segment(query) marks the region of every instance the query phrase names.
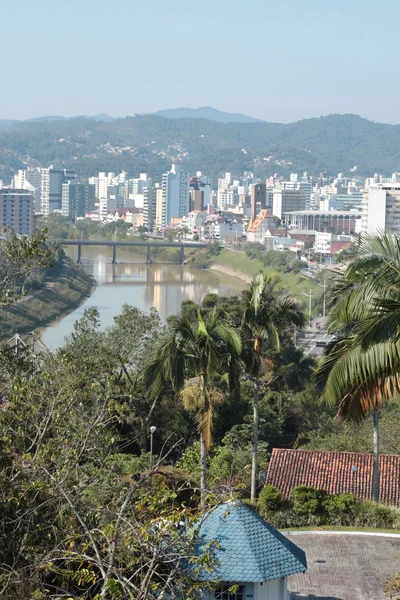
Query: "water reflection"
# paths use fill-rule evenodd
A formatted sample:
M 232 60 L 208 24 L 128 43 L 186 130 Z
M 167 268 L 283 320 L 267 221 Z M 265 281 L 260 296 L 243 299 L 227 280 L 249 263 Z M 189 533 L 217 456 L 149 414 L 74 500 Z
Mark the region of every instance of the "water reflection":
M 102 327 L 112 324 L 114 318 L 121 310 L 124 303 L 131 304 L 147 312 L 152 306 L 157 309 L 163 322 L 169 315 L 178 313 L 182 302 L 187 299 L 200 303 L 206 294 L 233 295 L 239 293 L 243 286 L 240 282 L 209 271 L 202 271 L 172 264 L 161 264 L 145 265 L 142 255 L 136 258 L 130 253 L 118 255 L 119 263 L 112 265 L 106 248 L 103 253 L 96 248 L 86 248 L 82 267 L 96 279 L 97 287 L 93 294 L 81 307 L 46 329 L 43 333 L 42 339 L 46 345 L 53 348 L 61 346 L 66 335 L 70 334 L 74 323 L 82 315 L 85 308 L 95 307 L 99 309 Z M 70 256 L 74 257 L 73 248 Z

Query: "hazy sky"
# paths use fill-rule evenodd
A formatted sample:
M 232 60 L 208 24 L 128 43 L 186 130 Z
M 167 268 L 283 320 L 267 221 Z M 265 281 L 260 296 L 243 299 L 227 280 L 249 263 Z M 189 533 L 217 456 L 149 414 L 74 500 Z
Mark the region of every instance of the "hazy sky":
M 65 115 L 107 113 L 118 117 L 180 106 L 213 106 L 221 110 L 246 113 L 265 120 L 286 122 L 331 113 L 356 113 L 373 120 L 400 123 L 400 47 L 399 36 L 400 4 L 399 0 L 226 0 L 67 0 L 1 0 L 1 60 L 2 90 L 0 102 L 0 118 L 24 118 L 55 114 Z

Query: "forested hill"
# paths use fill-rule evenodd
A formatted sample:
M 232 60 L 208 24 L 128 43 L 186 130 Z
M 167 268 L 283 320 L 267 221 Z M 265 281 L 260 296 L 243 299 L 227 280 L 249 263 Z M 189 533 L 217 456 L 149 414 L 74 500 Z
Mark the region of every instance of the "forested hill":
M 103 170 L 113 171 L 126 170 L 133 176 L 144 170 L 158 178 L 174 161 L 182 163 L 189 171 L 202 170 L 214 179 L 226 170 L 239 174 L 242 170 L 252 170 L 261 177 L 277 173 L 285 175 L 294 171 L 318 174 L 324 171 L 329 174 L 340 172 L 348 173 L 355 165 L 360 176 L 372 175 L 375 171 L 387 174 L 400 170 L 400 126 L 372 122 L 355 115 L 333 115 L 286 124 L 260 122 L 256 123 L 221 123 L 203 119 L 172 119 L 151 115 L 121 118 L 107 123 L 88 118 L 80 118 L 57 121 L 42 121 L 18 122 L 0 130 L 0 177 L 7 181 L 16 169 L 37 165 L 75 166 L 78 173 L 87 176 Z

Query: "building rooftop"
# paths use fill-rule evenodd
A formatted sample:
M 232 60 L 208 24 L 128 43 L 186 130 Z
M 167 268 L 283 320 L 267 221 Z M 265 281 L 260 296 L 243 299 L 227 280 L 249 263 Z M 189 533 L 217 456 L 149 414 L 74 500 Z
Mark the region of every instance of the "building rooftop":
M 307 566 L 305 553 L 264 520 L 253 510 L 239 501 L 232 501 L 218 506 L 207 515 L 200 528 L 200 535 L 204 543 L 215 541 L 219 544 L 215 551 L 215 558 L 219 564 L 210 575 L 208 572 L 204 579 L 217 579 L 222 582 L 237 583 L 260 583 L 306 571 Z
M 311 216 L 350 216 L 361 217 L 362 215 L 361 211 L 347 211 L 325 210 L 303 210 L 301 211 L 287 211 L 283 214 L 288 215 Z
M 330 494 L 345 492 L 352 493 L 361 499 L 372 499 L 373 454 L 362 453 L 309 450 L 273 449 L 267 476 L 267 483 L 280 489 L 285 498 L 289 498 L 293 487 L 300 485 L 310 486 L 324 490 Z M 400 506 L 400 456 L 381 454 L 379 458 L 380 472 L 380 499 L 390 505 Z
M 118 213 L 120 216 L 126 215 L 129 213 L 139 213 L 140 211 L 140 209 L 133 207 L 135 208 L 120 208 L 113 210 L 111 210 L 107 213 L 110 215 L 114 215 Z
M 266 209 L 261 209 L 259 213 L 254 221 L 250 221 L 248 229 L 248 232 L 255 232 L 262 224 L 265 219 L 273 219 L 273 215 Z

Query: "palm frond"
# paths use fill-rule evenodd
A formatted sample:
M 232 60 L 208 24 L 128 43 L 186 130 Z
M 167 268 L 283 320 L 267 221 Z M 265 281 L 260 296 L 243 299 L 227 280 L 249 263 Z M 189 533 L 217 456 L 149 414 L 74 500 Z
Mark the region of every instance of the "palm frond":
M 398 374 L 400 363 L 400 345 L 388 343 L 375 344 L 365 351 L 351 340 L 345 340 L 337 344 L 336 348 L 318 364 L 315 374 L 315 381 L 317 388 L 321 392 L 321 398 L 329 405 L 334 406 L 338 405 L 344 407 L 352 401 L 361 403 L 362 413 L 366 414 L 371 408 L 374 402 L 380 402 L 387 397 L 387 392 L 394 389 L 398 382 Z M 350 414 L 350 408 L 345 411 L 343 407 L 340 412 Z M 356 408 L 354 412 L 360 414 L 360 409 Z
M 252 283 L 250 289 L 251 294 L 251 298 L 250 302 L 256 314 L 258 312 L 263 292 L 264 292 L 266 282 L 265 277 L 262 271 L 261 271 L 255 275 Z

